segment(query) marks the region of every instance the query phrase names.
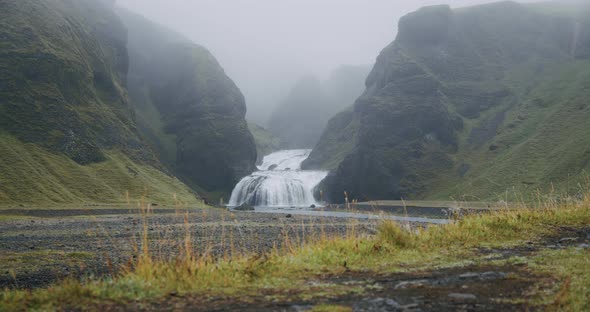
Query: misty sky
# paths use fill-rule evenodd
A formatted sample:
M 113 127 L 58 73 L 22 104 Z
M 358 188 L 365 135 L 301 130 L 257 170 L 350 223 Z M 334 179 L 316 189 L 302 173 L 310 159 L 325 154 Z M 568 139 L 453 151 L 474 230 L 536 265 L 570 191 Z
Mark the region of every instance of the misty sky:
M 492 0 L 422 0 L 409 1 L 389 0 L 118 0 L 118 3 L 155 21 L 179 32 L 195 42 L 205 46 L 214 54 L 229 75 L 240 88 L 246 97 L 249 112 L 247 117 L 263 125 L 277 103 L 284 97 L 296 80 L 305 75 L 314 74 L 321 78 L 327 77 L 331 70 L 341 65 L 348 64 L 352 65 L 373 64 L 380 51 L 396 37 L 398 18 L 422 6 L 446 3 L 456 7 L 492 2 Z M 522 2 L 536 2 L 530 0 Z

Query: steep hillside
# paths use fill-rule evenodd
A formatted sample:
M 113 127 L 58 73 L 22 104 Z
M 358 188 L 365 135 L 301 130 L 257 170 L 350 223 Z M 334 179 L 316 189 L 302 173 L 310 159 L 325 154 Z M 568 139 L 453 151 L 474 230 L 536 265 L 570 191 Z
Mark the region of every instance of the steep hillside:
M 321 81 L 311 76 L 303 78 L 295 85 L 287 97 L 277 108 L 269 120 L 269 130 L 283 141 L 285 146 L 291 148 L 312 148 L 317 142 L 329 119 L 342 110 L 352 105 L 357 97 L 362 93 L 365 80 L 370 69 L 368 66 L 342 66 L 332 72 L 327 81 Z
M 357 199 L 410 198 L 495 198 L 534 189 L 548 189 L 552 187 L 574 194 L 579 191 L 576 183 L 585 178 L 584 170 L 590 169 L 590 100 L 590 10 L 587 5 L 570 6 L 562 4 L 522 5 L 510 1 L 453 10 L 446 6 L 426 7 L 399 20 L 399 33 L 395 41 L 382 51 L 368 79 L 366 92 L 356 101 L 352 115 L 343 120 L 339 115 L 331 123 L 311 157 L 317 161 L 306 166 L 310 168 L 336 162 L 340 164 L 323 186 L 334 201 L 341 201 L 344 189 Z M 348 145 L 340 149 L 335 138 L 346 129 L 358 129 Z
M 256 150 L 254 140 L 245 120 L 246 107 L 244 97 L 231 79 L 227 77 L 223 70 L 214 57 L 204 48 L 189 41 L 170 31 L 126 10 L 119 9 L 118 12 L 129 31 L 129 43 L 130 65 L 128 83 L 131 100 L 135 107 L 140 128 L 160 157 L 170 169 L 191 186 L 212 193 L 228 193 L 241 178 L 255 170 Z
M 82 165 L 105 160 L 101 148 L 119 147 L 146 159 L 150 156 L 143 153 L 132 118 L 132 111 L 126 100 L 124 86 L 128 63 L 125 28 L 107 6 L 91 1 L 2 1 L 1 33 L 2 103 L 1 128 L 23 141 L 39 144 L 51 150 L 62 153 Z
M 143 143 L 135 124 L 133 111 L 126 97 L 125 84 L 128 62 L 126 46 L 126 30 L 113 11 L 112 1 L 26 0 L 7 0 L 0 3 L 0 205 L 16 203 L 40 204 L 83 202 L 124 202 L 127 190 L 134 199 L 146 195 L 148 199 L 173 201 L 173 191 L 185 200 L 196 201 L 195 197 L 182 183 L 156 169 L 161 167 L 149 148 Z

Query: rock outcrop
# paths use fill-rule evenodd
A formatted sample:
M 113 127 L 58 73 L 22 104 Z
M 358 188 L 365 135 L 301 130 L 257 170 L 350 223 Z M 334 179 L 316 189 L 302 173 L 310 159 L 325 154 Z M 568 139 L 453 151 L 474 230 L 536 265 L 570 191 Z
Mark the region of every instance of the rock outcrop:
M 245 120 L 246 108 L 244 96 L 208 50 L 142 17 L 119 8 L 118 12 L 129 31 L 130 68 L 128 82 L 131 99 L 135 107 L 141 129 L 162 160 L 179 176 L 189 184 L 209 192 L 230 192 L 235 184 L 242 178 L 255 170 L 256 148 L 253 137 L 249 130 Z
M 0 10 L 2 27 L 0 31 L 1 48 L 0 69 L 0 87 L 1 100 L 0 128 L 25 142 L 37 144 L 55 152 L 63 153 L 76 162 L 84 165 L 106 160 L 102 149 L 118 148 L 135 157 L 147 160 L 151 157 L 144 149 L 133 120 L 133 112 L 125 94 L 125 82 L 129 61 L 126 48 L 126 30 L 109 5 L 86 0 L 74 2 L 25 1 L 2 1 Z
M 207 50 L 142 18 L 129 14 L 136 23 L 119 18 L 112 0 L 0 0 L 0 205 L 20 204 L 103 203 L 135 203 L 136 198 L 164 204 L 200 203 L 194 192 L 217 191 L 228 192 L 241 177 L 253 171 L 256 158 L 255 145 L 244 118 L 246 108 L 242 94 Z M 181 177 L 186 184 L 179 181 L 174 175 Z
M 127 30 L 113 10 L 113 1 L 9 0 L 0 2 L 0 205 L 22 204 L 31 205 L 45 205 L 69 203 L 131 203 L 140 198 L 164 204 L 174 202 L 174 193 L 178 202 L 197 203 L 197 197 L 184 184 L 164 171 L 160 163 L 143 139 L 136 125 L 134 111 L 127 98 L 126 83 L 129 60 L 127 49 Z
M 586 146 L 590 146 L 588 119 L 590 110 L 586 103 L 590 93 L 586 87 L 590 81 L 590 63 L 588 59 L 590 16 L 588 7 L 554 7 L 562 4 L 525 5 L 512 2 L 498 3 L 453 10 L 447 6 L 426 7 L 404 17 L 399 21 L 399 32 L 395 41 L 383 50 L 367 80 L 365 93 L 355 102 L 353 111 L 340 114 L 333 118 L 305 167 L 309 168 L 326 167 L 335 169 L 322 186 L 332 201 L 343 201 L 343 191 L 360 200 L 392 198 L 459 198 L 464 195 L 472 195 L 476 198 L 489 198 L 507 191 L 525 192 L 532 188 L 548 187 L 553 183 L 565 187 L 566 181 L 580 181 L 582 171 L 590 168 L 590 150 Z M 350 132 L 348 142 L 342 134 Z

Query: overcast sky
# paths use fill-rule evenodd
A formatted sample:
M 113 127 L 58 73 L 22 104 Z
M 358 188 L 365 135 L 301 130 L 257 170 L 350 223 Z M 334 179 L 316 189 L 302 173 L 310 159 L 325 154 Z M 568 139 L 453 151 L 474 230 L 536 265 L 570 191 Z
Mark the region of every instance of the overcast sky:
M 327 77 L 330 71 L 341 65 L 373 64 L 380 51 L 396 37 L 398 18 L 422 6 L 445 3 L 455 7 L 491 2 L 491 0 L 422 0 L 409 1 L 391 0 L 118 0 L 119 4 L 183 34 L 190 39 L 208 48 L 216 57 L 229 75 L 240 88 L 246 97 L 250 119 L 263 124 L 276 104 L 283 98 L 296 80 L 305 75 L 314 74 L 321 78 Z

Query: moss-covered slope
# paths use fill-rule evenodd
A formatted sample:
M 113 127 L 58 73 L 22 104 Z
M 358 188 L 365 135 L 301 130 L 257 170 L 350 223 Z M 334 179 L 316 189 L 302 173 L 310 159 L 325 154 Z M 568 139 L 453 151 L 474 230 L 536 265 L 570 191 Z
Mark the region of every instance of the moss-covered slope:
M 145 158 L 150 157 L 143 152 L 132 118 L 133 114 L 125 96 L 124 85 L 128 64 L 125 29 L 108 6 L 99 1 L 69 1 L 47 0 L 37 1 L 26 0 L 22 1 L 2 1 L 0 12 L 0 71 L 0 91 L 1 101 L 0 127 L 23 141 L 39 144 L 53 151 L 65 154 L 81 165 L 105 160 L 101 148 L 124 148 L 126 152 Z
M 256 148 L 253 137 L 245 120 L 246 107 L 244 98 L 240 91 L 223 70 L 211 53 L 204 48 L 191 42 L 168 30 L 126 10 L 119 9 L 118 12 L 129 31 L 129 40 L 130 66 L 128 83 L 130 95 L 138 116 L 140 128 L 163 161 L 179 176 L 191 186 L 210 192 L 229 193 L 239 179 L 255 170 Z
M 171 203 L 174 191 L 182 198 L 196 201 L 195 196 L 181 183 L 156 169 L 161 167 L 151 151 L 143 142 L 136 127 L 133 110 L 128 102 L 125 87 L 128 59 L 126 47 L 126 29 L 113 11 L 112 1 L 71 0 L 0 0 L 0 205 L 16 203 L 27 204 L 79 203 L 84 202 L 125 202 L 127 192 L 138 199 L 148 189 L 150 199 L 168 199 Z
M 466 195 L 478 198 L 488 198 L 536 188 L 546 189 L 552 185 L 572 193 L 576 192 L 576 182 L 583 178 L 585 169 L 590 169 L 590 109 L 588 105 L 590 97 L 590 11 L 587 5 L 568 5 L 559 3 L 536 5 L 522 5 L 511 1 L 454 10 L 446 6 L 427 7 L 406 16 L 400 20 L 399 33 L 395 41 L 382 51 L 367 81 L 367 90 L 357 101 L 348 122 L 337 122 L 342 116 L 335 117 L 320 143 L 333 148 L 316 149 L 311 157 L 320 165 L 343 159 L 324 185 L 334 201 L 342 200 L 342 191 L 352 192 L 352 198 L 373 199 L 409 197 L 458 198 Z M 346 144 L 340 149 L 333 138 L 345 128 L 358 128 L 356 135 L 351 137 L 352 147 Z

